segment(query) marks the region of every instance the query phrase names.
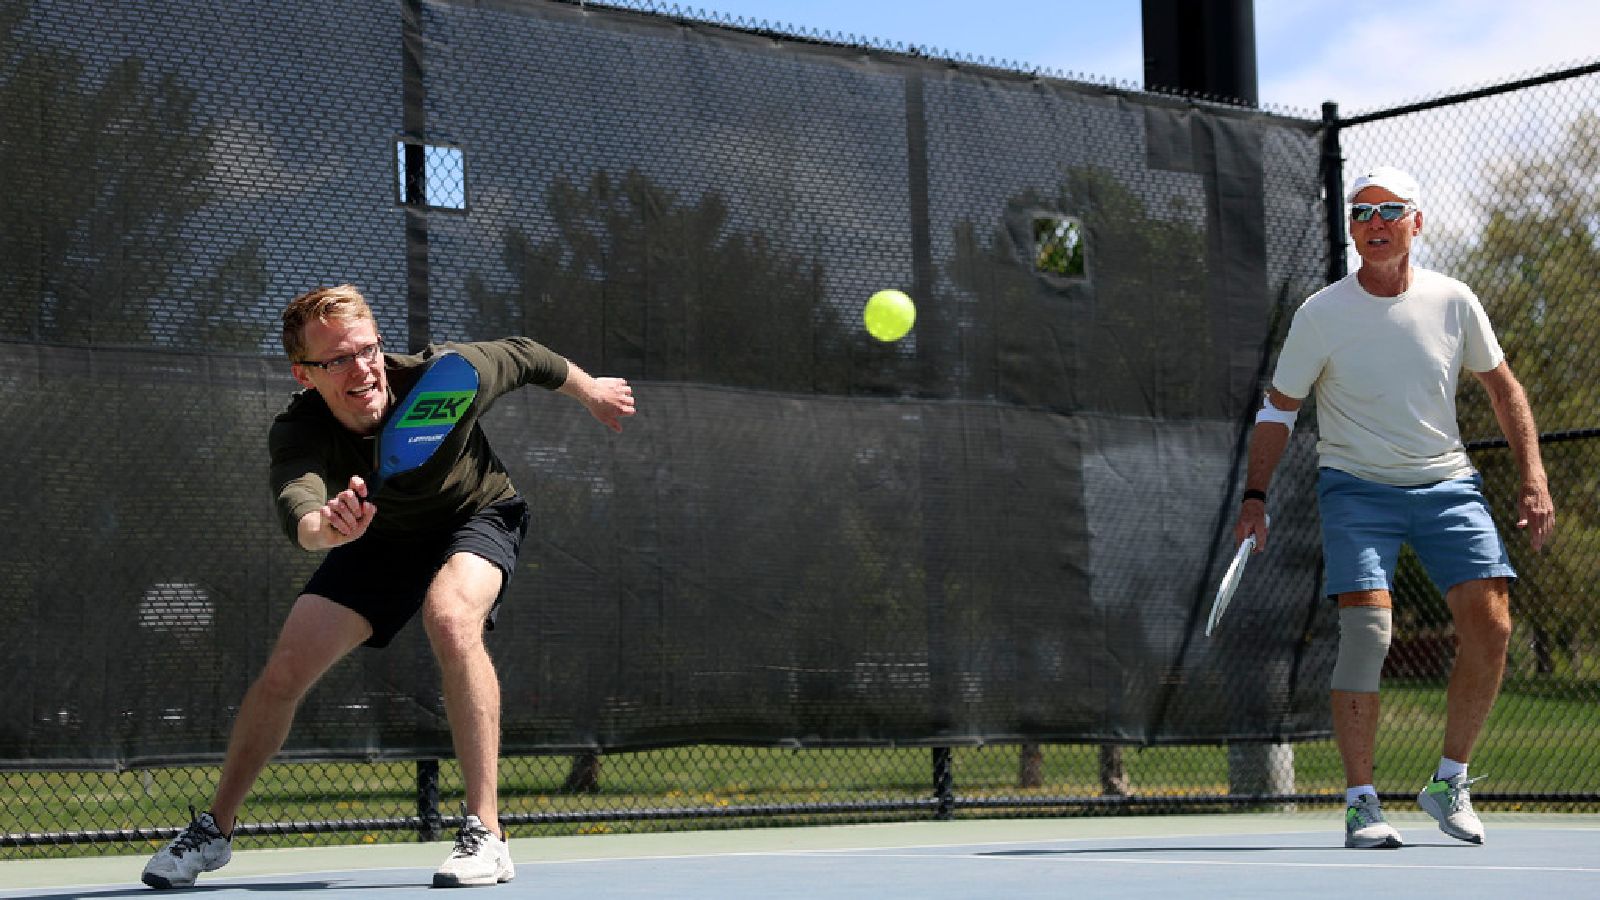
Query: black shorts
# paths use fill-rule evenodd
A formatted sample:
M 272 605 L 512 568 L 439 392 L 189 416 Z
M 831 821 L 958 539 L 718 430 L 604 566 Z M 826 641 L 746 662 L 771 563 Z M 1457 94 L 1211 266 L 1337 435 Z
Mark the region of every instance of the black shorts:
M 374 632 L 364 645 L 384 648 L 421 608 L 434 577 L 450 557 L 459 552 L 470 552 L 500 567 L 503 577 L 500 591 L 486 621 L 485 628 L 492 631 L 528 527 L 529 509 L 519 496 L 487 506 L 451 533 L 424 539 L 374 538 L 371 534 L 330 551 L 301 593 L 319 595 L 356 612 L 369 622 Z

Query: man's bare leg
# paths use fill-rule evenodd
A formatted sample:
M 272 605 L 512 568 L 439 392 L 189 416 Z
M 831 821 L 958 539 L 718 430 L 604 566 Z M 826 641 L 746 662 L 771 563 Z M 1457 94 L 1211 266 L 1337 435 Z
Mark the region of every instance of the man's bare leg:
M 289 731 L 297 707 L 307 691 L 334 664 L 371 636 L 371 627 L 365 619 L 353 611 L 316 595 L 301 595 L 290 611 L 266 666 L 244 696 L 232 730 L 222 773 L 210 810 L 218 828 L 227 835 L 232 832 L 240 805 L 264 767 L 281 747 Z
M 1468 762 L 1500 689 L 1511 628 L 1508 593 L 1505 578 L 1477 579 L 1454 586 L 1445 594 L 1456 629 L 1457 650 L 1447 692 L 1447 721 L 1442 756 L 1453 764 L 1447 770 L 1442 767 L 1418 794 L 1418 805 L 1437 820 L 1443 833 L 1470 843 L 1483 844 L 1485 837 L 1482 822 L 1471 807 L 1469 788 L 1471 781 L 1462 767 Z
M 1447 717 L 1443 756 L 1467 764 L 1500 690 L 1511 631 L 1508 588 L 1505 577 L 1469 581 L 1452 587 L 1445 598 L 1453 616 L 1458 645 L 1447 691 Z
M 497 836 L 504 836 L 498 818 L 497 774 L 500 733 L 500 691 L 498 678 L 484 642 L 484 622 L 501 588 L 503 574 L 497 566 L 474 554 L 464 552 L 453 555 L 431 584 L 424 607 L 425 626 L 441 670 L 446 710 L 451 729 L 453 744 L 465 783 L 467 811 Z

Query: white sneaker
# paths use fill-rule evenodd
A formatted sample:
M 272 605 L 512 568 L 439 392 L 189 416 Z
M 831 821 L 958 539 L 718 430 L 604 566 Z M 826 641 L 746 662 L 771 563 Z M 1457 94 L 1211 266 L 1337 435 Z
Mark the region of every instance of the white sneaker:
M 1349 848 L 1370 849 L 1392 849 L 1401 847 L 1403 843 L 1400 835 L 1385 819 L 1378 798 L 1370 794 L 1360 794 L 1355 803 L 1347 807 L 1345 816 L 1346 832 L 1345 846 Z
M 1471 784 L 1481 779 L 1467 777 L 1463 774 L 1446 780 L 1433 779 L 1418 795 L 1419 806 L 1437 820 L 1442 831 L 1446 834 L 1459 840 L 1477 844 L 1484 843 L 1484 827 L 1472 807 L 1469 792 Z
M 182 832 L 148 862 L 142 873 L 142 882 L 152 888 L 163 889 L 192 886 L 198 874 L 218 870 L 231 860 L 231 837 L 222 836 L 210 812 L 195 814 L 191 806 L 192 821 Z
M 491 885 L 512 880 L 516 875 L 507 842 L 489 831 L 476 816 L 468 815 L 457 833 L 452 853 L 436 872 L 432 883 L 433 887 L 451 887 Z

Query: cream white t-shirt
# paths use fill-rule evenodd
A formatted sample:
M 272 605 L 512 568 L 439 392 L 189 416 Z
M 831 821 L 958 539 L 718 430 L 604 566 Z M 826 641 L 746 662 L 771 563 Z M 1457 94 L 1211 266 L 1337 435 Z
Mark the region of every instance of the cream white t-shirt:
M 1398 297 L 1377 297 L 1364 291 L 1354 273 L 1312 295 L 1294 315 L 1273 379 L 1273 386 L 1285 395 L 1302 400 L 1316 389 L 1319 463 L 1365 479 L 1393 485 L 1418 485 L 1469 475 L 1474 471 L 1460 439 L 1454 398 L 1462 367 L 1477 373 L 1496 368 L 1504 355 L 1479 300 L 1465 284 L 1436 272 L 1413 267 L 1411 288 Z

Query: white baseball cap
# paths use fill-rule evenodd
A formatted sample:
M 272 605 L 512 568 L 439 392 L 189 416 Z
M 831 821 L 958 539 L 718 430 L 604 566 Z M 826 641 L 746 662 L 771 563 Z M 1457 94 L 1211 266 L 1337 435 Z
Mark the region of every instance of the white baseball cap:
M 1420 208 L 1420 185 L 1409 173 L 1391 166 L 1379 166 L 1368 171 L 1356 178 L 1347 194 L 1347 202 L 1354 202 L 1357 195 L 1367 187 L 1378 187 L 1387 190 L 1400 199 Z

